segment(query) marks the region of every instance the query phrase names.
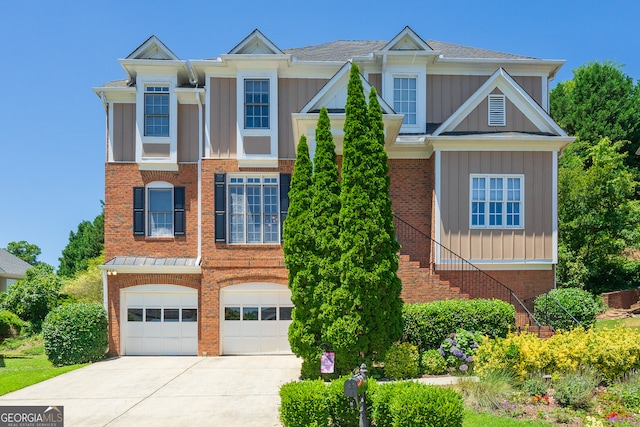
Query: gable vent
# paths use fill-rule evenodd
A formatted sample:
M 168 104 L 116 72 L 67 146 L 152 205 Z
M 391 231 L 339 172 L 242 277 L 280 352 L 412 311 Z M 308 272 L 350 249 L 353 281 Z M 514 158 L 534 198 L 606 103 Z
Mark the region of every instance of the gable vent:
M 505 96 L 503 95 L 488 95 L 488 126 L 506 126 L 506 119 Z

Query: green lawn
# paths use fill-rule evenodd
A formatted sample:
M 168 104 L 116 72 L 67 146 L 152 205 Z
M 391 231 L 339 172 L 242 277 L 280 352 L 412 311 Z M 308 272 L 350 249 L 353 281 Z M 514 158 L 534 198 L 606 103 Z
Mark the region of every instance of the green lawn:
M 634 329 L 640 331 L 640 317 L 633 317 L 629 318 L 618 319 L 608 320 L 597 320 L 595 326 L 595 330 L 606 328 L 613 328 L 619 325 Z
M 10 338 L 3 341 L 0 345 L 0 396 L 70 371 L 87 365 L 82 364 L 60 367 L 54 367 L 44 353 L 44 349 L 42 337 L 37 336 L 26 337 Z
M 549 427 L 553 424 L 543 421 L 531 421 L 519 420 L 511 418 L 500 417 L 485 413 L 477 413 L 467 410 L 464 418 L 463 427 L 484 427 L 488 426 L 495 427 Z

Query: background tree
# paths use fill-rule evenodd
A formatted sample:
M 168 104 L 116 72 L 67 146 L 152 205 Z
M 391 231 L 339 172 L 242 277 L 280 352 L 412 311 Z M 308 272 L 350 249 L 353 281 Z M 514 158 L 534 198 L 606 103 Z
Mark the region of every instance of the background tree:
M 634 154 L 640 145 L 640 86 L 621 70 L 620 66 L 611 62 L 592 62 L 573 70 L 573 79 L 558 84 L 550 93 L 550 108 L 552 117 L 567 133 L 576 137 L 588 145 L 596 145 L 603 137 L 607 137 L 612 141 L 630 141 L 622 147 L 622 150 L 631 154 L 625 160 L 626 164 L 637 168 L 640 164 L 640 159 Z
M 41 249 L 37 245 L 29 243 L 23 240 L 16 242 L 8 242 L 6 251 L 35 267 L 39 262 L 37 258 L 41 253 Z
M 288 283 L 292 293 L 291 297 L 294 307 L 288 334 L 292 352 L 303 359 L 302 370 L 306 377 L 319 368 L 313 366 L 317 349 L 320 332 L 318 323 L 320 304 L 316 296 L 316 282 L 313 278 L 316 265 L 314 251 L 314 235 L 310 227 L 310 210 L 312 195 L 312 169 L 306 137 L 302 136 L 298 144 L 295 164 L 289 192 L 289 206 L 286 220 L 283 225 L 283 247 L 285 264 L 288 270 Z
M 86 270 L 90 259 L 98 257 L 104 249 L 104 207 L 103 210 L 92 222 L 88 221 L 83 221 L 79 224 L 76 232 L 70 232 L 68 243 L 62 252 L 62 257 L 59 258 L 60 264 L 58 270 L 60 276 L 69 278 L 79 271 Z
M 104 253 L 96 257 L 88 260 L 88 265 L 87 270 L 79 271 L 71 278 L 63 279 L 63 283 L 60 292 L 72 298 L 77 302 L 96 303 L 102 303 L 103 299 L 103 276 L 99 266 L 104 264 Z
M 42 322 L 50 310 L 58 304 L 61 281 L 55 273 L 53 267 L 45 263 L 41 263 L 25 272 L 25 278 L 17 281 L 10 287 L 4 300 L 2 308 L 16 314 L 22 319 L 31 323 L 32 330 L 38 333 L 41 329 Z
M 581 287 L 595 294 L 640 284 L 638 263 L 624 256 L 625 249 L 638 245 L 640 212 L 640 204 L 634 197 L 637 184 L 634 172 L 624 162 L 627 153 L 619 153 L 623 143 L 603 138 L 595 146 L 587 147 L 580 143 L 568 147 L 560 161 L 559 176 L 558 214 L 559 218 L 559 253 L 558 280 L 561 285 Z

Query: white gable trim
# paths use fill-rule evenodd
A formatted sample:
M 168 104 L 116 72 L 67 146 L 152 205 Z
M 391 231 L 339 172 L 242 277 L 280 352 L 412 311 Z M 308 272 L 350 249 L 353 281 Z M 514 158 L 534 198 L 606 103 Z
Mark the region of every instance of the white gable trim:
M 382 52 L 387 53 L 390 51 L 424 51 L 435 52 L 415 31 L 408 26 L 406 26 L 402 31 L 395 36 L 392 40 L 388 42 L 382 50 Z
M 533 99 L 503 68 L 498 68 L 493 75 L 434 132 L 432 136 L 439 136 L 443 133 L 452 131 L 497 87 L 540 131 L 563 137 L 567 137 L 567 135 L 539 105 Z
M 256 29 L 246 37 L 229 52 L 229 54 L 278 54 L 282 55 L 283 53 L 280 49 L 257 29 Z
M 179 58 L 163 43 L 154 35 L 153 35 L 126 57 L 126 59 L 143 59 L 166 60 L 179 60 Z
M 347 62 L 324 86 L 300 111 L 301 114 L 306 114 L 311 111 L 320 110 L 322 106 L 326 106 L 328 101 L 336 97 L 342 91 L 344 91 L 344 98 L 346 103 L 346 94 L 351 66 L 351 62 Z M 382 110 L 383 114 L 395 114 L 393 108 L 382 98 L 379 92 L 377 98 Z M 362 83 L 365 97 L 367 101 L 372 87 L 360 73 L 360 78 Z

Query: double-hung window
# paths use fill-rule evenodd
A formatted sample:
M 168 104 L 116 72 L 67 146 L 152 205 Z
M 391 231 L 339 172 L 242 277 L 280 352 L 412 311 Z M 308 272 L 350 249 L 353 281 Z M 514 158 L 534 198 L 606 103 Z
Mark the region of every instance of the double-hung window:
M 158 237 L 185 236 L 185 186 L 175 186 L 166 182 L 156 181 L 149 184 L 145 187 L 133 187 L 133 232 L 135 236 Z
M 149 237 L 164 237 L 173 236 L 173 188 L 148 188 L 148 223 L 147 232 Z
M 149 85 L 145 87 L 144 100 L 144 135 L 154 137 L 170 137 L 169 126 L 170 119 L 169 115 L 170 111 L 169 105 L 170 99 L 169 90 L 169 86 L 153 86 Z
M 269 120 L 270 98 L 270 83 L 269 79 L 244 79 L 244 97 L 245 119 L 245 129 L 269 129 L 270 125 Z
M 523 191 L 524 177 L 520 175 L 471 175 L 471 206 L 470 227 L 475 228 L 520 228 L 524 227 L 523 208 Z
M 279 198 L 278 177 L 260 176 L 230 176 L 228 183 L 228 202 L 229 243 L 245 243 L 249 244 L 280 243 Z
M 396 113 L 404 114 L 403 125 L 417 125 L 417 79 L 414 77 L 394 77 L 393 82 L 393 93 L 394 109 Z

